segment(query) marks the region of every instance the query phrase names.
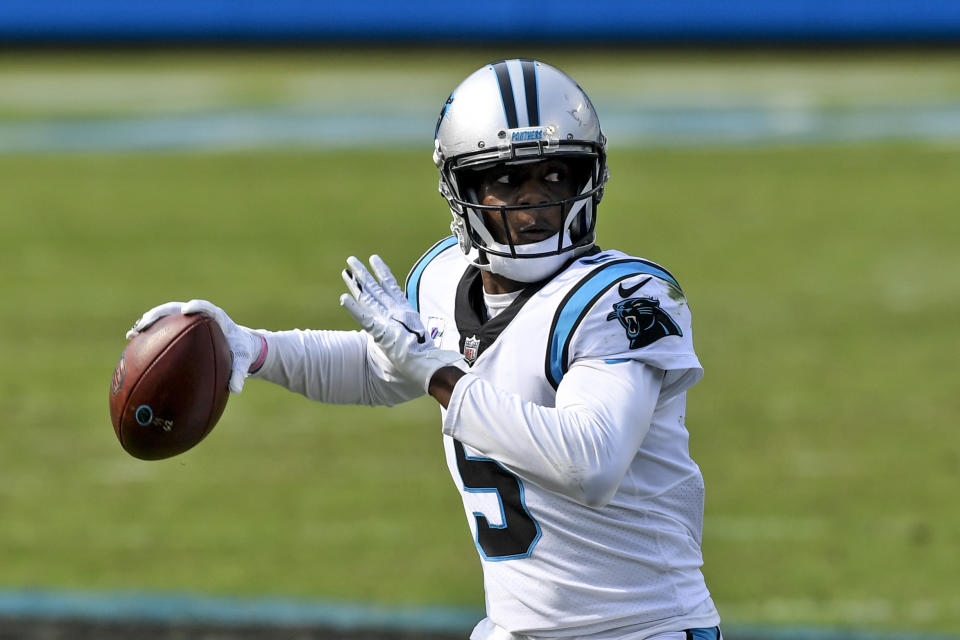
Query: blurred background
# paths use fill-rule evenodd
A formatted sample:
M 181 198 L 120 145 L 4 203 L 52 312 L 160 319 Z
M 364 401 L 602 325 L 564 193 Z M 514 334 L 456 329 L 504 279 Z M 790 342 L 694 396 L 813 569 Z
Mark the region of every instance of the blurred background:
M 705 377 L 688 395 L 691 450 L 707 481 L 704 570 L 730 639 L 948 638 L 960 636 L 960 449 L 956 327 L 960 310 L 960 4 L 946 0 L 833 0 L 532 3 L 170 1 L 151 5 L 113 0 L 5 0 L 0 12 L 0 416 L 0 638 L 465 637 L 484 608 L 480 570 L 458 496 L 444 465 L 436 404 L 424 399 L 390 409 L 321 406 L 257 380 L 232 399 L 216 430 L 194 450 L 167 461 L 142 463 L 121 451 L 108 416 L 108 385 L 130 324 L 145 310 L 166 300 L 210 299 L 250 327 L 353 329 L 337 302 L 344 257 L 379 252 L 399 275 L 447 231 L 449 217 L 430 157 L 435 120 L 448 93 L 475 68 L 504 57 L 536 57 L 569 72 L 591 96 L 610 142 L 611 181 L 599 212 L 599 243 L 665 264 L 688 293 Z

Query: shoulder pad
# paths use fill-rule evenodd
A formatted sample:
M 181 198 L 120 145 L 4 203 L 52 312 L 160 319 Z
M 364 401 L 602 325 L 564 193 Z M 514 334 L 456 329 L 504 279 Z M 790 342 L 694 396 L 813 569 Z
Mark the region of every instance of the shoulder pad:
M 676 306 L 686 307 L 683 293 L 678 282 L 667 270 L 652 262 L 615 253 L 604 253 L 578 261 L 592 267 L 568 292 L 556 309 L 550 331 L 545 367 L 546 378 L 556 388 L 566 371 L 570 360 L 574 335 L 589 315 L 592 339 L 591 356 L 606 357 L 616 354 L 629 355 L 631 351 L 645 347 L 667 336 L 683 336 L 685 328 L 689 323 L 689 313 L 685 311 L 685 317 L 677 317 Z M 603 309 L 597 306 L 605 298 Z M 602 313 L 590 312 L 598 308 Z
M 419 291 L 420 281 L 424 271 L 431 262 L 438 256 L 446 250 L 457 245 L 457 239 L 453 236 L 449 236 L 436 243 L 426 252 L 421 257 L 414 265 L 407 276 L 404 289 L 408 300 L 414 308 L 419 312 Z

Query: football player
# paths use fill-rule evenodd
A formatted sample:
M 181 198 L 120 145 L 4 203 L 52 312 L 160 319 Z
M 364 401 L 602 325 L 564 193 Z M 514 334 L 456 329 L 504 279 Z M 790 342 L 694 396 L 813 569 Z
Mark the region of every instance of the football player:
M 686 392 L 703 374 L 693 347 L 690 310 L 678 280 L 656 263 L 595 245 L 597 210 L 607 181 L 606 142 L 590 99 L 572 79 L 552 66 L 533 60 L 505 60 L 486 65 L 463 81 L 446 100 L 436 127 L 434 160 L 452 217 L 452 236 L 440 240 L 412 266 L 403 291 L 383 260 L 373 255 L 367 266 L 350 256 L 343 277 L 349 292 L 339 300 L 363 328 L 360 332 L 304 331 L 255 331 L 239 326 L 210 302 L 169 303 L 149 311 L 133 326 L 131 337 L 167 313 L 209 313 L 228 336 L 234 356 L 231 390 L 239 393 L 247 376 L 265 379 L 322 402 L 393 405 L 428 393 L 440 403 L 446 459 L 483 567 L 487 615 L 469 636 L 475 640 L 553 638 L 608 640 L 720 640 L 719 617 L 700 570 L 704 487 L 700 470 L 689 454 L 685 415 Z

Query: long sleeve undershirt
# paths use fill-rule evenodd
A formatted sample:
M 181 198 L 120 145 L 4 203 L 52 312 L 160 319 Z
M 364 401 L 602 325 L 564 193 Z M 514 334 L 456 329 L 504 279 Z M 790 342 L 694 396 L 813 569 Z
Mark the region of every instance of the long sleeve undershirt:
M 663 378 L 663 371 L 637 361 L 628 361 L 611 364 L 600 361 L 579 361 L 572 365 L 558 387 L 555 409 L 522 400 L 518 395 L 501 390 L 477 376 L 467 374 L 455 386 L 443 423 L 443 432 L 498 462 L 515 474 L 591 507 L 604 506 L 612 498 L 649 429 Z
M 334 404 L 386 405 L 391 406 L 422 396 L 424 392 L 420 385 L 412 384 L 393 369 L 392 365 L 366 334 L 358 331 L 294 330 L 262 333 L 267 338 L 268 352 L 264 365 L 253 377 L 265 379 L 316 401 Z
M 588 506 L 602 506 L 611 500 L 648 430 L 663 380 L 663 371 L 635 360 L 612 363 L 591 360 L 574 362 L 557 388 L 555 407 L 548 407 L 522 400 L 520 396 L 494 387 L 491 383 L 469 374 L 456 383 L 443 423 L 443 432 L 495 460 L 517 475 Z M 403 379 L 363 332 L 293 330 L 278 332 L 264 332 L 270 346 L 264 365 L 256 375 L 316 401 L 335 404 L 394 405 L 423 395 L 422 388 Z

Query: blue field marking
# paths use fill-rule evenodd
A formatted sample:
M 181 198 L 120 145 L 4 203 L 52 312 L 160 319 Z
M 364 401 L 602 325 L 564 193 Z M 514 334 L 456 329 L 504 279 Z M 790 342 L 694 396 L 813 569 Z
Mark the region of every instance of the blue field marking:
M 389 629 L 409 631 L 468 633 L 484 615 L 481 610 L 449 607 L 392 607 L 363 604 L 278 598 L 235 598 L 183 593 L 59 591 L 51 590 L 23 590 L 19 591 L 0 591 L 0 616 L 28 618 L 55 619 L 65 618 L 102 621 L 128 621 L 135 620 L 166 623 L 200 623 L 230 625 L 313 626 L 343 629 Z
M 186 623 L 230 626 L 257 625 L 282 627 L 305 626 L 351 630 L 371 629 L 462 634 L 464 638 L 485 614 L 481 609 L 436 606 L 406 607 L 303 599 L 222 597 L 188 593 L 133 591 L 103 592 L 36 589 L 0 590 L 0 617 L 16 618 L 69 619 L 107 623 L 138 621 L 175 624 Z M 958 636 L 850 629 L 724 624 L 722 629 L 725 640 L 960 640 Z
M 379 147 L 391 144 L 407 147 L 428 139 L 433 125 L 429 115 L 387 114 L 330 114 L 279 108 L 210 111 L 169 115 L 140 115 L 94 118 L 64 118 L 0 121 L 0 152 L 114 151 L 223 150 L 279 146 L 333 148 Z
M 903 632 L 890 632 L 856 629 L 822 628 L 749 625 L 720 625 L 724 640 L 960 640 L 957 636 L 922 634 Z
M 275 147 L 291 147 L 325 149 L 360 148 L 421 148 L 436 126 L 433 110 L 420 113 L 396 112 L 334 113 L 278 107 L 207 111 L 168 115 L 134 115 L 122 117 L 29 119 L 0 122 L 0 153 L 165 151 L 172 150 L 224 150 Z M 598 101 L 605 133 L 617 146 L 721 146 L 754 144 L 846 142 L 877 140 L 905 140 L 960 141 L 960 103 L 915 104 L 892 107 L 869 106 L 844 109 L 685 106 L 631 108 L 615 104 L 603 105 Z

